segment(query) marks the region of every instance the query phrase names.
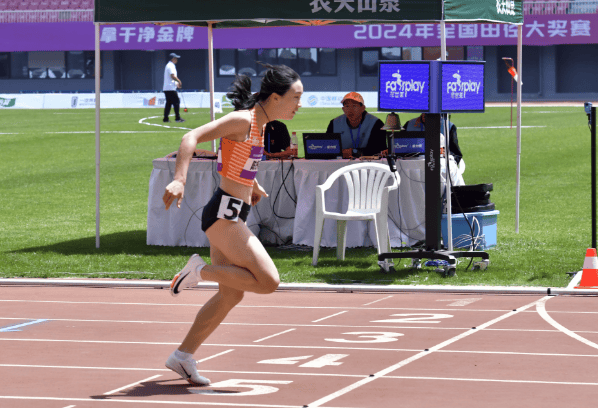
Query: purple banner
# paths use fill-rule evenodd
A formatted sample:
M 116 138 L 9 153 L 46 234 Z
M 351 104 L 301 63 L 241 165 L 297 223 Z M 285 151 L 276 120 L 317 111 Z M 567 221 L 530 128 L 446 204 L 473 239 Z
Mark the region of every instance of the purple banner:
M 214 47 L 218 49 L 231 48 L 285 48 L 289 47 L 304 48 L 348 48 L 414 46 L 440 46 L 439 24 L 403 24 L 399 25 L 347 25 L 311 27 L 270 27 L 214 30 Z M 27 51 L 70 51 L 94 49 L 94 25 L 90 22 L 68 22 L 64 23 L 10 23 L 0 24 L 0 52 Z M 161 26 L 146 24 L 101 25 L 101 50 L 207 49 L 207 28 L 177 25 Z M 597 34 L 592 35 L 592 30 L 598 31 L 598 14 L 577 14 L 573 15 L 556 15 L 526 16 L 523 28 L 523 45 L 543 45 L 596 43 Z M 513 25 L 487 24 L 446 24 L 448 46 L 494 45 L 514 45 L 517 41 L 517 28 Z

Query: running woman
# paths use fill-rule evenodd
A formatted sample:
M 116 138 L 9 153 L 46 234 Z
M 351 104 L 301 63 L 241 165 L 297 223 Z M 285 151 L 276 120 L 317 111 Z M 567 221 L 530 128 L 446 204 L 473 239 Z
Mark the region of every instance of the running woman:
M 277 269 L 269 255 L 257 237 L 250 231 L 245 222 L 251 207 L 268 195 L 255 178 L 264 149 L 263 138 L 265 124 L 276 119 L 291 120 L 299 109 L 303 86 L 298 74 L 288 66 L 263 64 L 267 69 L 261 83 L 260 93 L 251 94 L 251 80 L 246 76 L 236 76 L 228 96 L 236 110 L 219 119 L 192 130 L 183 137 L 177 156 L 174 180 L 167 186 L 163 199 L 167 211 L 175 200 L 179 209 L 183 199 L 187 173 L 190 161 L 197 144 L 220 139 L 218 155 L 218 171 L 221 176 L 220 186 L 203 210 L 202 217 L 202 228 L 210 243 L 211 265 L 207 265 L 199 255 L 194 254 L 183 269 L 172 279 L 171 294 L 176 297 L 184 288 L 195 286 L 201 281 L 211 281 L 219 283 L 219 290 L 199 311 L 193 324 L 181 345 L 167 358 L 166 367 L 176 372 L 190 383 L 196 385 L 208 385 L 210 381 L 198 373 L 193 354 L 229 313 L 242 299 L 245 291 L 261 294 L 269 294 L 276 290 L 280 281 Z

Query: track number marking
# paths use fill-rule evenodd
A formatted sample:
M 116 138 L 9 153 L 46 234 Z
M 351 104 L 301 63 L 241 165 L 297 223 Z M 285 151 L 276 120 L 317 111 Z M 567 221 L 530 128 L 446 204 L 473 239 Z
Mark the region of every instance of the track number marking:
M 446 305 L 449 306 L 457 306 L 457 307 L 461 306 L 466 306 L 477 301 L 481 300 L 483 298 L 468 298 L 464 299 L 438 299 L 435 301 L 442 302 L 453 302 Z
M 390 323 L 394 324 L 401 323 L 440 323 L 440 320 L 433 320 L 436 319 L 443 319 L 452 318 L 454 315 L 444 314 L 394 314 L 390 316 L 399 317 L 396 319 L 390 319 L 371 321 L 373 323 Z
M 354 335 L 362 339 L 372 339 L 370 340 L 330 339 L 324 339 L 327 341 L 343 343 L 383 343 L 397 341 L 397 337 L 403 336 L 405 334 L 390 332 L 350 332 L 342 334 L 349 335 Z
M 298 367 L 311 368 L 321 368 L 327 366 L 338 366 L 343 363 L 337 361 L 349 355 L 342 354 L 327 354 L 325 355 L 305 363 Z M 285 358 L 273 359 L 259 361 L 258 363 L 263 364 L 268 364 L 291 365 L 297 364 L 301 361 L 314 357 L 310 355 L 308 356 L 289 357 Z
M 219 395 L 236 396 L 251 396 L 269 394 L 277 392 L 278 388 L 260 384 L 280 384 L 284 385 L 292 383 L 292 381 L 262 380 L 228 379 L 230 380 L 227 380 L 210 384 L 210 389 L 192 389 L 191 392 L 197 394 Z M 232 391 L 213 389 L 216 388 L 248 388 L 251 390 L 238 392 Z

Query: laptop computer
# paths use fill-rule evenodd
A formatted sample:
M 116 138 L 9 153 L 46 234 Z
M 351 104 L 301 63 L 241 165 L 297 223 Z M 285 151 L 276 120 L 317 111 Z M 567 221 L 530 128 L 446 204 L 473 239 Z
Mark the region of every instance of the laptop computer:
M 407 157 L 416 156 L 421 154 L 425 154 L 425 132 L 419 131 L 402 131 L 398 132 L 394 132 L 394 152 L 397 157 Z M 390 134 L 387 135 L 390 142 Z
M 341 140 L 341 133 L 303 133 L 303 141 L 305 152 L 305 159 L 314 159 L 327 160 L 342 157 Z

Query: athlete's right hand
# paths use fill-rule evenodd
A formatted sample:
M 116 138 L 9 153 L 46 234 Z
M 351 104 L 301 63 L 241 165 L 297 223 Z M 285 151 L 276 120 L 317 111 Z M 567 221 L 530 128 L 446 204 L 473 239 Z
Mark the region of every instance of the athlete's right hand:
M 166 187 L 165 192 L 163 198 L 165 205 L 165 210 L 168 210 L 173 202 L 177 199 L 177 207 L 180 208 L 183 199 L 184 193 L 184 185 L 181 181 L 174 180 Z

